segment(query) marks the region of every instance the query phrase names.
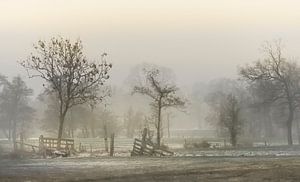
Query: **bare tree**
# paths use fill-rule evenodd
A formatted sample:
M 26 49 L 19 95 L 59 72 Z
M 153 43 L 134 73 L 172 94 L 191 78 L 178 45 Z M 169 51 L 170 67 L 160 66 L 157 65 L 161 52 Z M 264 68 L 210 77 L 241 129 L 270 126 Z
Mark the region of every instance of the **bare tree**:
M 89 62 L 85 57 L 83 53 L 83 47 L 81 42 L 79 39 L 72 44 L 70 40 L 59 37 L 57 38 L 53 38 L 48 42 L 40 40 L 34 47 L 35 51 L 29 58 L 21 63 L 22 66 L 27 69 L 30 77 L 39 77 L 45 80 L 48 84 L 45 88 L 48 93 L 55 93 L 55 94 L 59 101 L 59 118 L 58 141 L 58 148 L 60 148 L 60 141 L 62 137 L 65 117 L 69 109 L 76 105 L 83 104 L 88 102 L 95 103 L 103 99 L 103 95 L 99 95 L 98 92 L 101 87 L 109 77 L 108 73 L 112 66 L 106 62 L 105 58 L 107 55 L 106 53 L 102 54 L 102 58 L 101 61 Z
M 282 52 L 282 46 L 280 41 L 275 41 L 274 44 L 267 42 L 263 45 L 263 50 L 267 57 L 262 61 L 257 61 L 254 65 L 250 66 L 248 65 L 240 69 L 240 75 L 250 81 L 255 82 L 263 80 L 267 82 L 272 85 L 272 92 L 277 92 L 273 96 L 271 100 L 274 102 L 279 102 L 287 105 L 289 113 L 286 121 L 288 145 L 293 145 L 292 134 L 292 126 L 294 118 L 294 111 L 298 104 L 297 99 L 299 95 L 299 90 L 300 70 L 298 66 L 295 62 L 290 61 L 283 57 Z
M 145 67 L 143 70 L 143 77 L 138 80 L 144 80 L 144 82 L 141 82 L 133 87 L 133 93 L 139 93 L 148 96 L 152 101 L 151 105 L 156 115 L 157 143 L 159 148 L 161 144 L 162 114 L 162 109 L 166 108 L 175 107 L 184 107 L 185 103 L 184 99 L 177 95 L 178 89 L 176 85 L 168 78 L 165 75 L 164 69 L 155 66 L 150 67 Z

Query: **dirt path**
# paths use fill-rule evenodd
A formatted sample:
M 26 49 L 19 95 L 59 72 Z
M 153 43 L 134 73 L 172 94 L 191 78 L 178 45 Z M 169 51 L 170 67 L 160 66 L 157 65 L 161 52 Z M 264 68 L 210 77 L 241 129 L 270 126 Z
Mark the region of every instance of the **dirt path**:
M 123 158 L 68 158 L 62 159 L 8 160 L 0 159 L 0 181 L 300 181 L 300 157 L 283 157 L 251 158 L 228 158 L 220 157 L 214 158 L 192 157 L 153 158 Z

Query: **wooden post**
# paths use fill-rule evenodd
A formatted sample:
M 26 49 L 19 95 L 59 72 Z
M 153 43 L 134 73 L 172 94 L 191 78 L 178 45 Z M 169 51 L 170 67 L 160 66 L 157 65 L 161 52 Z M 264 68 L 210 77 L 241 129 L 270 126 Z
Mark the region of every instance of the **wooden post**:
M 39 138 L 39 149 L 41 154 L 42 152 L 43 158 L 46 158 L 46 152 L 44 144 L 44 139 L 42 134 Z
M 82 152 L 81 141 L 79 144 L 79 152 Z
M 115 133 L 111 134 L 110 147 L 110 156 L 113 156 L 114 154 L 114 134 Z
M 24 151 L 24 139 L 23 132 L 21 132 L 20 135 L 20 139 L 21 145 L 20 143 L 21 147 L 20 145 L 21 151 Z
M 105 123 L 104 128 L 104 137 L 105 147 L 105 151 L 108 152 L 108 139 L 107 134 L 108 136 L 107 131 L 107 127 Z
M 146 141 L 148 129 L 146 128 L 144 128 L 142 136 L 142 144 L 140 152 L 140 155 L 143 155 L 144 151 L 144 150 L 146 147 Z

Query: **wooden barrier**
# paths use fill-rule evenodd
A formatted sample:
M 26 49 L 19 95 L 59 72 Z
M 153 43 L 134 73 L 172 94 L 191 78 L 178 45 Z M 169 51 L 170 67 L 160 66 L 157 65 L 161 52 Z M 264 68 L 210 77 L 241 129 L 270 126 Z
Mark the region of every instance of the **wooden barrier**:
M 144 141 L 137 139 L 135 139 L 134 142 L 133 149 L 131 153 L 131 156 L 173 156 L 174 154 L 173 152 L 163 149 L 155 149 L 154 145 L 153 143 L 149 141 L 145 141 L 144 145 L 143 142 Z
M 154 143 L 148 138 L 147 139 L 148 130 L 146 127 L 143 131 L 142 138 L 142 140 L 136 139 L 134 141 L 133 149 L 131 153 L 131 156 L 140 156 L 144 155 L 149 156 L 170 156 L 174 155 L 174 153 L 170 151 L 158 148 L 156 148 Z
M 57 150 L 58 139 L 56 138 L 43 137 L 43 135 L 41 135 L 39 139 L 39 145 L 42 147 L 52 150 Z M 60 149 L 65 150 L 74 150 L 74 139 L 61 139 L 60 145 Z
M 57 138 L 53 138 L 43 137 L 43 135 L 42 134 L 39 138 L 39 153 L 43 155 L 44 159 L 47 155 L 53 155 L 55 150 L 56 152 L 58 149 L 61 153 L 63 151 L 65 154 L 62 156 L 68 156 L 73 152 L 75 151 L 74 144 L 74 140 L 72 139 L 61 139 L 59 149 L 58 146 L 58 140 Z

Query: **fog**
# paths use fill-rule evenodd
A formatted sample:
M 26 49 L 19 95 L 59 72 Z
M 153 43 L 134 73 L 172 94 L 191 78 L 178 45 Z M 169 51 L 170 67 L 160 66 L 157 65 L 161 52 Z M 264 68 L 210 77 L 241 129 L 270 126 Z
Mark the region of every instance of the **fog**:
M 31 0 L 27 1 L 15 0 L 10 1 L 2 0 L 0 4 L 1 15 L 0 20 L 0 49 L 1 73 L 11 76 L 18 74 L 26 75 L 16 62 L 26 58 L 32 50 L 32 44 L 41 39 L 47 39 L 53 36 L 59 35 L 73 39 L 79 38 L 83 41 L 86 54 L 90 59 L 97 59 L 102 52 L 109 53 L 111 61 L 116 65 L 113 70 L 112 82 L 116 84 L 123 84 L 124 77 L 135 64 L 149 62 L 169 67 L 174 70 L 181 85 L 192 86 L 195 82 L 209 80 L 221 77 L 234 77 L 236 73 L 236 67 L 255 60 L 260 56 L 259 47 L 263 41 L 281 38 L 286 44 L 290 55 L 299 56 L 297 52 L 300 26 L 300 7 L 298 2 L 293 0 L 284 1 L 280 0 L 246 1 L 238 0 L 220 1 L 216 0 L 208 1 L 183 1 L 179 0 L 151 1 L 129 1 L 121 0 L 105 1 L 89 0 L 84 2 L 77 0 L 57 1 L 43 0 L 45 1 Z M 34 84 L 35 89 L 40 88 Z
M 0 181 L 174 181 L 299 181 L 300 151 L 300 51 L 300 1 L 292 0 L 106 0 L 0 0 Z

